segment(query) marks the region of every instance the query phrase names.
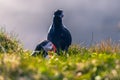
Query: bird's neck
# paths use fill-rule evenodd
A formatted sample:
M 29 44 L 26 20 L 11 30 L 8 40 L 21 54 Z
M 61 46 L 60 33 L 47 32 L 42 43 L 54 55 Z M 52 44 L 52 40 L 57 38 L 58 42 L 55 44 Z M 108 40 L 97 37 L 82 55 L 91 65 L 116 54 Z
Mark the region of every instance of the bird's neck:
M 53 24 L 54 28 L 62 28 L 63 26 L 62 22 L 62 18 L 55 16 L 53 20 Z

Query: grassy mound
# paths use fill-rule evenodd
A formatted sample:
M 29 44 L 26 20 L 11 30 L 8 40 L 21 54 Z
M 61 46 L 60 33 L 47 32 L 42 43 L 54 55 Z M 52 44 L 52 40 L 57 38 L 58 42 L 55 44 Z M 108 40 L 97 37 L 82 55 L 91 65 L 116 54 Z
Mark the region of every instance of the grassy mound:
M 120 80 L 120 48 L 119 44 L 116 44 L 109 40 L 105 41 L 102 41 L 102 42 L 88 48 L 75 45 L 72 45 L 69 49 L 68 53 L 62 52 L 61 51 L 62 55 L 61 56 L 53 55 L 52 58 L 48 59 L 46 59 L 41 56 L 34 57 L 30 56 L 31 52 L 32 51 L 26 51 L 22 49 L 19 42 L 16 38 L 12 37 L 9 37 L 4 31 L 0 32 L 0 45 L 2 46 L 0 52 L 0 80 Z M 3 53 L 8 53 L 6 54 L 1 54 Z
M 92 52 L 88 49 L 79 47 L 71 47 L 68 53 L 69 54 L 64 54 L 60 56 L 55 55 L 50 59 L 45 59 L 40 56 L 34 57 L 30 56 L 30 52 L 24 52 L 24 54 L 0 54 L 0 80 L 120 80 L 120 54 L 118 53 L 105 53 L 101 52 L 97 53 L 98 52 Z
M 16 35 L 12 33 L 10 33 L 8 34 L 3 27 L 2 29 L 1 27 L 0 32 L 0 53 L 11 53 L 20 52 L 22 49 L 22 47 L 19 40 L 18 40 Z

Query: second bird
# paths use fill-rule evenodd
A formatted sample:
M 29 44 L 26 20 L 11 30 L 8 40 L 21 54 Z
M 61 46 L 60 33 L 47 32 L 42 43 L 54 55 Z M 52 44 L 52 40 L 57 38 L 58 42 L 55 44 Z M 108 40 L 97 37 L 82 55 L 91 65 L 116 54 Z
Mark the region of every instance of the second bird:
M 48 34 L 47 39 L 51 41 L 56 47 L 58 52 L 61 50 L 66 51 L 67 51 L 70 45 L 71 45 L 72 39 L 71 35 L 68 29 L 63 25 L 62 20 L 62 19 L 64 15 L 63 16 L 63 11 L 62 10 L 58 10 L 54 12 L 53 23 L 50 28 L 48 32 Z

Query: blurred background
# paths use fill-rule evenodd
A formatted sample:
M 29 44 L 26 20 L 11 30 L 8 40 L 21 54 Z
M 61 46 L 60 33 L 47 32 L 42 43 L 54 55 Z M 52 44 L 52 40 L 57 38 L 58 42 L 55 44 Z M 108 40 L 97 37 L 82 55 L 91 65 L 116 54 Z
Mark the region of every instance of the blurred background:
M 46 39 L 48 31 L 49 28 L 52 23 L 53 14 L 55 10 L 60 9 L 61 9 L 64 11 L 64 15 L 63 22 L 65 26 L 69 29 L 72 35 L 73 40 L 73 44 L 80 44 L 83 42 L 88 45 L 89 44 L 92 42 L 98 42 L 102 40 L 110 38 L 115 41 L 119 41 L 120 39 L 120 0 L 0 0 L 0 26 L 5 27 L 8 32 L 12 32 L 12 31 L 20 35 L 17 37 L 21 40 L 24 45 L 25 48 L 33 50 L 38 42 L 39 42 Z M 93 38 L 92 40 L 92 36 L 93 34 Z

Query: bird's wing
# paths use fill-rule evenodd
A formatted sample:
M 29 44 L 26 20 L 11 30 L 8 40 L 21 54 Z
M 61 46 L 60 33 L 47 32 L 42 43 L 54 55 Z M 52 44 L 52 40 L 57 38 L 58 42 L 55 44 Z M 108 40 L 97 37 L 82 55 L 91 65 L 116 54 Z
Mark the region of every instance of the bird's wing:
M 51 42 L 52 38 L 53 35 L 52 35 L 54 31 L 54 29 L 53 25 L 51 25 L 48 31 L 47 40 L 50 40 Z
M 52 28 L 53 28 L 51 24 L 48 30 L 48 34 Z
M 65 28 L 64 29 L 64 34 L 66 35 L 62 35 L 62 37 L 68 45 L 68 46 L 71 45 L 72 39 L 70 32 Z

